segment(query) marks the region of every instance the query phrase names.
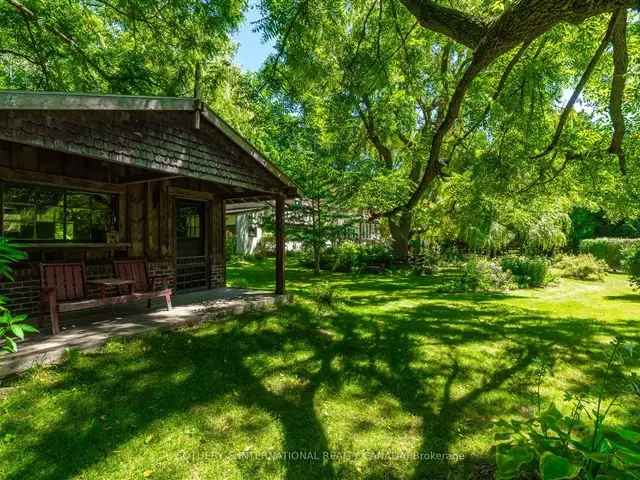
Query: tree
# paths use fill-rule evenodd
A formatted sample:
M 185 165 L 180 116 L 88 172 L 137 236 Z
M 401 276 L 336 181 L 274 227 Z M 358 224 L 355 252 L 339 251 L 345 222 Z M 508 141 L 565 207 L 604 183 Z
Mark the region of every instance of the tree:
M 0 87 L 16 89 L 179 96 L 192 94 L 195 63 L 202 63 L 206 80 L 216 86 L 231 73 L 229 61 L 234 47 L 228 34 L 241 22 L 245 0 L 225 0 L 213 2 L 200 2 L 192 0 L 179 0 L 168 3 L 156 1 L 147 2 L 124 0 L 80 0 L 75 2 L 19 0 L 1 0 L 0 5 Z M 209 88 L 205 93 L 215 97 Z
M 533 189 L 550 183 L 568 171 L 567 165 L 584 161 L 589 152 L 574 152 L 579 129 L 572 125 L 575 121 L 591 134 L 606 129 L 602 118 L 576 118 L 572 113 L 579 98 L 587 96 L 601 104 L 603 96 L 586 89 L 593 74 L 600 74 L 603 62 L 612 60 L 608 81 L 607 109 L 613 128 L 606 146 L 602 149 L 602 138 L 588 139 L 605 161 L 610 153 L 618 157 L 617 166 L 627 187 L 633 189 L 638 175 L 629 175 L 628 156 L 623 148 L 623 141 L 632 142 L 624 109 L 628 92 L 637 90 L 626 88 L 632 80 L 625 74 L 637 60 L 627 50 L 638 46 L 627 45 L 628 9 L 637 5 L 636 0 L 559 1 L 547 0 L 506 2 L 491 0 L 460 1 L 457 8 L 446 7 L 437 2 L 426 0 L 374 0 L 355 2 L 315 2 L 311 10 L 307 1 L 280 2 L 265 0 L 263 4 L 267 15 L 263 30 L 278 39 L 278 54 L 274 56 L 274 63 L 291 64 L 292 59 L 301 58 L 311 72 L 317 58 L 324 59 L 320 32 L 335 33 L 334 23 L 340 25 L 344 15 L 355 17 L 346 24 L 355 37 L 350 45 L 372 45 L 377 54 L 370 59 L 386 67 L 396 54 L 401 56 L 416 34 L 410 30 L 411 22 L 402 17 L 407 14 L 427 32 L 437 34 L 437 39 L 423 46 L 422 57 L 427 59 L 438 45 L 452 44 L 454 51 L 450 58 L 451 91 L 423 90 L 430 99 L 444 98 L 445 108 L 425 149 L 426 159 L 421 169 L 418 181 L 407 198 L 398 198 L 394 207 L 389 210 L 379 211 L 378 215 L 392 216 L 415 208 L 427 192 L 432 192 L 436 184 L 456 170 L 460 161 L 460 148 L 468 151 L 479 146 L 486 151 L 495 150 L 505 138 L 513 137 L 516 129 L 526 141 L 527 152 L 520 158 L 519 167 L 538 172 L 531 186 L 523 185 L 521 190 Z M 385 35 L 393 26 L 383 22 L 385 10 L 396 9 L 400 31 L 408 33 L 398 38 L 394 47 Z M 537 84 L 529 95 L 523 87 L 518 106 L 504 93 L 517 82 L 526 87 L 526 79 L 535 76 Z M 576 86 L 558 116 L 556 105 L 571 82 Z M 406 69 L 408 79 L 422 84 L 419 71 Z M 538 61 L 552 52 L 557 58 L 550 58 L 551 69 Z M 342 36 L 336 35 L 336 50 L 342 43 Z M 532 106 L 526 116 L 525 100 L 529 100 Z M 509 118 L 517 122 L 517 129 L 506 123 Z M 375 90 L 380 86 L 368 81 L 368 88 Z M 524 123 L 536 130 L 529 135 Z M 361 69 L 354 68 L 354 75 L 361 75 Z M 372 28 L 365 27 L 377 16 Z M 576 32 L 584 37 L 577 43 Z M 354 66 L 345 63 L 345 72 Z M 631 21 L 631 28 L 637 28 L 637 22 Z M 613 46 L 611 55 L 607 54 L 609 45 Z M 541 129 L 532 122 L 539 119 Z M 581 62 L 587 51 L 592 54 Z M 579 43 L 579 50 L 569 49 Z
M 628 57 L 626 40 L 627 8 L 637 7 L 636 0 L 597 0 L 588 2 L 577 0 L 563 1 L 545 0 L 535 1 L 517 0 L 512 4 L 508 4 L 498 17 L 483 19 L 458 10 L 444 7 L 430 0 L 400 0 L 416 18 L 422 27 L 443 34 L 473 50 L 473 55 L 453 93 L 444 119 L 432 141 L 429 162 L 420 182 L 406 205 L 411 206 L 417 204 L 427 187 L 442 171 L 440 159 L 443 142 L 459 116 L 463 101 L 473 80 L 506 53 L 520 45 L 525 48 L 561 22 L 580 23 L 591 17 L 611 12 L 611 19 L 601 42 L 561 115 L 556 132 L 550 144 L 538 157 L 547 155 L 557 146 L 568 116 L 608 44 L 613 43 L 615 70 L 612 83 L 610 109 L 614 132 L 609 152 L 619 155 L 621 170 L 625 171 L 624 154 L 622 144 L 625 128 L 621 108 L 625 85 L 624 77 L 628 67 Z M 505 76 L 510 72 L 506 69 Z
M 409 23 L 410 15 L 392 3 L 371 4 L 356 2 L 339 11 L 328 6 L 308 13 L 312 18 L 305 17 L 303 26 L 296 26 L 295 39 L 289 41 L 286 53 L 282 58 L 275 56 L 265 69 L 264 75 L 292 99 L 305 107 L 306 116 L 313 115 L 325 138 L 334 138 L 333 149 L 348 159 L 351 171 L 358 170 L 360 178 L 359 187 L 352 204 L 355 210 L 384 211 L 407 195 L 420 178 L 428 145 L 438 123 L 444 113 L 449 78 L 456 63 L 457 50 L 448 41 L 441 43 L 429 32 L 416 33 L 415 23 Z M 396 258 L 406 259 L 413 226 L 413 210 L 407 209 L 386 217 Z M 284 25 L 278 19 L 288 19 L 289 8 L 280 2 L 269 2 L 268 13 L 263 29 L 276 35 Z M 401 55 L 389 55 L 387 51 L 398 50 L 401 45 Z M 428 57 L 422 55 L 426 49 L 432 52 Z
M 321 256 L 324 250 L 347 235 L 354 221 L 349 209 L 349 200 L 353 193 L 354 175 L 341 168 L 344 164 L 338 151 L 332 149 L 332 142 L 323 138 L 321 131 L 315 123 L 311 115 L 307 115 L 307 111 L 262 83 L 264 79 L 257 77 L 245 83 L 244 93 L 248 92 L 247 105 L 252 114 L 247 120 L 246 129 L 251 125 L 251 135 L 256 144 L 274 161 L 279 164 L 303 193 L 303 197 L 289 206 L 286 217 L 290 241 L 300 242 L 313 253 L 314 269 L 319 274 Z

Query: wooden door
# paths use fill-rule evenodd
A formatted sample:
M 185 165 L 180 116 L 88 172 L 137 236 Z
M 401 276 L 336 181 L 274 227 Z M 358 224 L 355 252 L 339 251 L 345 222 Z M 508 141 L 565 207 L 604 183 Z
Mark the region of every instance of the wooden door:
M 176 237 L 177 259 L 177 289 L 182 290 L 206 288 L 208 284 L 208 261 L 205 246 L 206 225 L 204 216 L 205 212 L 205 203 L 178 199 L 176 203 Z

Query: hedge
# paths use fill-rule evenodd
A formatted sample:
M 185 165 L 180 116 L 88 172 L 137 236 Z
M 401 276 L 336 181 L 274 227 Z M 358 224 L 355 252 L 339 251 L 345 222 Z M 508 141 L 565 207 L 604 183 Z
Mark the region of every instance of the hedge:
M 640 239 L 636 238 L 632 239 L 626 238 L 598 238 L 596 239 L 586 239 L 581 242 L 579 249 L 581 253 L 591 254 L 598 259 L 605 261 L 612 270 L 621 270 L 626 253 L 624 253 L 633 247 L 640 246 Z

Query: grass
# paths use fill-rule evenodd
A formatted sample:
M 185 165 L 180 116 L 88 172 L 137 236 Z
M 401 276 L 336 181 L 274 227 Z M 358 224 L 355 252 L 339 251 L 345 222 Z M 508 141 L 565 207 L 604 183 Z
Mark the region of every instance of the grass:
M 609 275 L 604 283 L 563 280 L 559 285 L 542 290 L 521 290 L 506 294 L 446 294 L 439 287 L 456 273 L 448 270 L 435 277 L 417 278 L 400 274 L 359 276 L 326 274 L 318 279 L 294 265 L 289 270 L 289 290 L 299 298 L 295 304 L 276 312 L 255 314 L 218 325 L 111 342 L 96 354 L 72 354 L 64 366 L 37 369 L 11 383 L 16 388 L 0 404 L 0 479 L 157 479 L 470 478 L 487 478 L 478 468 L 492 463 L 492 423 L 497 419 L 532 415 L 535 402 L 535 375 L 542 359 L 553 367 L 540 388 L 544 399 L 561 405 L 564 392 L 583 393 L 598 380 L 612 336 L 632 340 L 640 338 L 640 296 L 632 291 L 623 275 Z M 230 285 L 272 288 L 272 263 L 235 263 L 229 270 Z M 327 281 L 341 300 L 334 308 L 318 309 L 307 299 L 313 283 Z M 639 426 L 640 412 L 637 398 L 624 397 L 612 417 L 613 422 Z M 440 461 L 436 454 L 458 456 Z

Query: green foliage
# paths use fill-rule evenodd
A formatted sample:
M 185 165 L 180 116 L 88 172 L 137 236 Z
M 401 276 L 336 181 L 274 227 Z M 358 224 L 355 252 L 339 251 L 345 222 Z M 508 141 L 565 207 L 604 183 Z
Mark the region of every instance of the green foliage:
M 615 221 L 610 220 L 602 210 L 591 211 L 580 207 L 573 209 L 570 215 L 572 224 L 569 243 L 572 250 L 578 251 L 581 240 L 605 237 L 630 238 L 637 237 L 640 230 L 640 219 L 622 219 Z
M 6 308 L 6 299 L 0 295 L 0 348 L 6 352 L 15 353 L 17 349 L 16 339 L 24 340 L 25 334 L 38 332 L 31 324 L 25 323 L 26 315 L 19 315 L 15 316 Z M 27 257 L 26 255 L 9 242 L 6 238 L 0 236 L 0 279 L 13 280 L 11 264 Z
M 497 423 L 498 431 L 495 436 L 496 448 L 497 480 L 510 480 L 532 471 L 536 472 L 542 480 L 579 479 L 583 480 L 634 479 L 640 475 L 640 432 L 625 428 L 607 425 L 608 416 L 622 391 L 627 389 L 633 376 L 624 373 L 625 358 L 634 352 L 615 340 L 599 384 L 591 395 L 574 396 L 567 392 L 564 399 L 573 402 L 570 415 L 563 415 L 552 402 L 543 412 L 539 406 L 536 417 L 523 421 L 512 420 L 508 422 L 503 419 Z M 607 398 L 607 387 L 613 383 L 621 387 L 611 398 Z M 585 419 L 592 424 L 587 429 L 583 423 Z M 538 406 L 541 403 L 538 390 Z
M 322 254 L 320 258 L 320 268 L 323 270 L 329 270 L 339 272 L 358 272 L 368 270 L 383 270 L 391 266 L 393 262 L 393 255 L 390 249 L 384 244 L 361 244 L 351 241 L 344 241 L 333 247 L 326 249 Z M 308 268 L 314 268 L 314 260 L 313 253 L 306 249 L 301 256 L 301 263 Z
M 432 249 L 428 249 L 410 258 L 410 263 L 413 274 L 420 276 L 432 275 L 438 271 L 438 268 L 441 261 L 441 253 Z
M 508 256 L 501 259 L 501 265 L 503 269 L 511 272 L 515 278 L 519 286 L 524 288 L 539 287 L 545 286 L 550 281 L 549 272 L 549 262 L 546 258 L 538 257 Z
M 367 267 L 378 266 L 382 268 L 388 268 L 393 263 L 393 255 L 390 249 L 386 245 L 380 244 L 358 244 L 354 242 L 347 241 L 340 244 L 333 250 L 334 256 L 333 271 L 358 271 Z
M 614 238 L 598 238 L 596 239 L 587 239 L 582 241 L 580 245 L 580 252 L 591 254 L 598 259 L 605 261 L 612 270 L 621 270 L 627 249 L 640 245 L 640 239 Z
M 471 223 L 463 228 L 463 238 L 473 251 L 480 251 L 489 254 L 494 255 L 501 252 L 514 240 L 515 236 L 513 232 L 503 225 L 496 221 L 490 221 L 485 228 L 481 225 Z
M 0 348 L 9 353 L 15 353 L 19 349 L 15 340 L 18 339 L 22 340 L 25 338 L 25 334 L 39 332 L 36 328 L 25 322 L 26 318 L 26 315 L 13 315 L 4 307 L 4 299 L 0 298 L 0 342 Z
M 608 269 L 607 263 L 594 257 L 592 254 L 582 254 L 574 256 L 563 256 L 556 262 L 555 267 L 561 271 L 561 276 L 583 280 L 603 280 Z
M 563 212 L 544 212 L 526 229 L 524 245 L 526 251 L 533 254 L 538 254 L 551 253 L 566 246 L 567 242 L 567 237 L 566 232 L 570 229 L 571 221 L 568 215 Z
M 12 264 L 26 258 L 26 254 L 17 248 L 4 237 L 0 237 L 0 279 L 4 279 L 13 280 L 12 269 Z
M 631 283 L 635 288 L 640 289 L 640 245 L 630 248 L 626 252 L 626 257 L 624 261 L 624 265 L 625 269 L 630 275 Z
M 310 298 L 314 301 L 319 308 L 332 308 L 340 296 L 336 287 L 331 285 L 329 282 L 320 282 L 322 283 L 317 283 L 312 286 L 309 291 Z
M 0 7 L 0 88 L 59 91 L 101 92 L 106 93 L 181 96 L 192 95 L 195 62 L 203 65 L 204 93 L 211 98 L 222 95 L 226 78 L 238 73 L 229 63 L 234 48 L 229 33 L 239 25 L 245 5 L 244 0 L 221 0 L 213 2 L 201 2 L 193 0 L 177 0 L 167 3 L 155 1 L 67 2 L 56 0 L 20 1 L 33 14 L 25 14 L 15 3 L 3 2 Z
M 499 263 L 487 259 L 482 257 L 472 256 L 466 263 L 463 268 L 461 277 L 458 282 L 459 289 L 466 292 L 491 291 L 498 291 L 509 290 L 515 288 L 515 284 L 511 272 L 503 270 Z

